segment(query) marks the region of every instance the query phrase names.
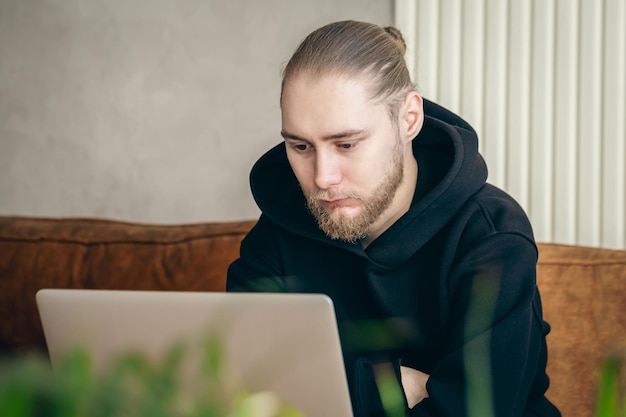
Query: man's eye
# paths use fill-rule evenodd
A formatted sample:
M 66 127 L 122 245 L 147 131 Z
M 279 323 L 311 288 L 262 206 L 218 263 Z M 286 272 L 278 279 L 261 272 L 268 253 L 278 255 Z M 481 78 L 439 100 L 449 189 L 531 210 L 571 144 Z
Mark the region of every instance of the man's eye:
M 344 149 L 350 149 L 354 147 L 355 145 L 355 143 L 351 142 L 349 143 L 341 143 L 337 145 L 339 148 Z
M 294 150 L 302 152 L 308 150 L 309 146 L 306 144 L 293 144 L 292 147 Z

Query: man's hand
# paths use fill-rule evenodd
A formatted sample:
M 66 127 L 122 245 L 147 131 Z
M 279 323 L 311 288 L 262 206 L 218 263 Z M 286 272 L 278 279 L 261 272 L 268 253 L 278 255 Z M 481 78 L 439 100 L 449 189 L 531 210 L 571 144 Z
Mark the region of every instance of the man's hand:
M 407 399 L 408 407 L 412 408 L 421 401 L 429 396 L 426 388 L 426 384 L 430 375 L 409 367 L 401 366 L 400 368 L 402 385 Z

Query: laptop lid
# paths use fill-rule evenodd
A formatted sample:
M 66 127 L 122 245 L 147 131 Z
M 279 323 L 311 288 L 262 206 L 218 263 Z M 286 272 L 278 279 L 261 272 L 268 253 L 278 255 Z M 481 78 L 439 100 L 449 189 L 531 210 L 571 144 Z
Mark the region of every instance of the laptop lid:
M 352 412 L 333 304 L 329 297 L 319 294 L 191 292 L 59 289 L 42 289 L 37 294 L 37 303 L 52 365 L 57 365 L 64 353 L 77 347 L 85 348 L 90 352 L 94 365 L 98 369 L 125 352 L 138 350 L 152 358 L 160 358 L 177 343 L 197 343 L 210 332 L 220 337 L 224 353 L 224 366 L 230 382 L 244 387 L 251 392 L 268 391 L 276 393 L 283 401 L 296 407 L 308 417 L 352 417 Z

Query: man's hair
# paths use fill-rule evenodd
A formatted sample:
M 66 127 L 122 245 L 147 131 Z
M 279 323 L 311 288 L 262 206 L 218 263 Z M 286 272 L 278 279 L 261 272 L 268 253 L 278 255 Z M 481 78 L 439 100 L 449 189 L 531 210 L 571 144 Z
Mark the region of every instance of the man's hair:
M 326 75 L 338 75 L 355 77 L 365 76 L 372 80 L 372 99 L 378 99 L 387 103 L 392 122 L 396 122 L 399 108 L 406 93 L 415 89 L 404 59 L 406 44 L 400 31 L 393 27 L 381 27 L 371 23 L 352 21 L 341 21 L 328 24 L 314 31 L 303 40 L 285 67 L 282 74 L 281 99 L 286 82 L 293 76 L 304 72 L 317 78 Z

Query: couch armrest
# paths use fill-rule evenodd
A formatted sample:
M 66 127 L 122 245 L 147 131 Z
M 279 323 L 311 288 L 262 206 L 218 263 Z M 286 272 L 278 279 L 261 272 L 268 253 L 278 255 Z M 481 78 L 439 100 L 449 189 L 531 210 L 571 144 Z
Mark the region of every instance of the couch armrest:
M 35 302 L 35 293 L 42 288 L 83 288 L 198 291 L 223 291 L 225 287 L 226 271 L 229 264 L 238 257 L 240 243 L 255 221 L 205 223 L 182 225 L 165 225 L 143 224 L 94 219 L 56 219 L 17 217 L 0 217 L 0 318 L 0 344 L 11 350 L 28 346 L 46 347 Z
M 626 342 L 626 251 L 543 243 L 539 245 L 538 284 L 542 297 L 545 319 L 552 326 L 547 341 L 549 350 L 548 373 L 551 379 L 551 386 L 547 395 L 562 411 L 563 416 L 577 416 L 590 417 L 594 414 L 597 391 L 598 374 L 600 363 L 610 351 Z

